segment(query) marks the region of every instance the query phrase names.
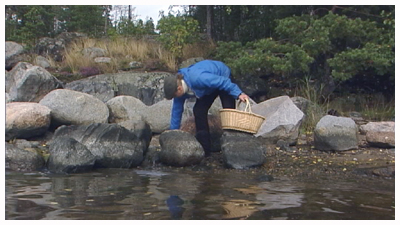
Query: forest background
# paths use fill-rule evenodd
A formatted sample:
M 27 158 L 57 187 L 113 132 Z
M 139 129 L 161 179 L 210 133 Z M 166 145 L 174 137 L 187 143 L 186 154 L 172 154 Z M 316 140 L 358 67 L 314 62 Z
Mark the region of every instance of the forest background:
M 334 108 L 341 112 L 359 111 L 370 120 L 381 120 L 394 119 L 395 71 L 395 5 L 357 5 L 353 6 L 325 5 L 195 5 L 182 6 L 177 11 L 161 12 L 156 27 L 153 18 L 144 21 L 134 16 L 134 6 L 88 5 L 5 5 L 5 41 L 14 41 L 24 45 L 25 50 L 35 55 L 35 46 L 41 37 L 55 37 L 64 32 L 84 32 L 89 38 L 72 46 L 67 50 L 62 62 L 53 61 L 54 74 L 59 76 L 65 71 L 79 75 L 80 68 L 96 67 L 99 72 L 117 72 L 127 64 L 127 55 L 136 60 L 158 60 L 163 70 L 176 71 L 182 61 L 192 57 L 201 57 L 223 61 L 231 68 L 234 78 L 260 78 L 271 87 L 257 94 L 273 97 L 272 87 L 289 95 L 300 95 L 321 105 L 327 109 Z M 81 54 L 72 54 L 83 47 L 94 46 L 105 47 L 114 58 L 120 57 L 112 66 L 102 67 L 81 58 Z M 137 46 L 134 50 L 128 46 Z M 125 52 L 129 49 L 136 52 Z M 335 100 L 342 104 L 334 104 Z

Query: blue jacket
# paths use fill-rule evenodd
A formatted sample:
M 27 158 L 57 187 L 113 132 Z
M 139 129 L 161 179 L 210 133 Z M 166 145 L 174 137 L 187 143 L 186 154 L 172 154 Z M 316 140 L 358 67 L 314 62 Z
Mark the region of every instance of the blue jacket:
M 183 75 L 183 79 L 186 83 L 189 88 L 194 92 L 196 98 L 200 98 L 206 95 L 210 94 L 216 90 L 222 90 L 228 93 L 236 99 L 242 92 L 240 88 L 235 84 L 231 82 L 230 78 L 231 72 L 229 68 L 224 63 L 217 61 L 208 60 L 204 60 L 185 68 L 178 70 L 178 73 Z M 174 98 L 173 103 L 171 117 L 170 129 L 179 129 L 181 124 L 182 115 L 184 108 L 184 103 L 187 98 L 194 97 L 187 94 L 182 95 L 184 96 Z

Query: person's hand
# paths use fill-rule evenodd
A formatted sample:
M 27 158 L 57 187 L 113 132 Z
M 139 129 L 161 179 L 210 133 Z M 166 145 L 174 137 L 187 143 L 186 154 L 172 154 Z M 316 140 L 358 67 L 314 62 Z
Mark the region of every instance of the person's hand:
M 249 98 L 249 96 L 244 93 L 241 93 L 238 98 L 240 101 L 245 102 L 247 98 L 248 100 Z

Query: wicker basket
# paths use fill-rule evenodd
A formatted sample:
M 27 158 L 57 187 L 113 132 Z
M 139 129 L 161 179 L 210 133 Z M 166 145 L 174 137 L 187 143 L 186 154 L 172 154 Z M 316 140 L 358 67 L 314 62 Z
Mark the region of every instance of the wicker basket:
M 246 100 L 246 106 L 244 111 L 239 110 L 235 109 L 221 109 L 220 112 L 221 119 L 222 129 L 228 129 L 241 131 L 251 133 L 253 134 L 258 132 L 258 130 L 265 119 L 265 117 L 252 113 L 251 110 L 250 104 L 248 100 Z

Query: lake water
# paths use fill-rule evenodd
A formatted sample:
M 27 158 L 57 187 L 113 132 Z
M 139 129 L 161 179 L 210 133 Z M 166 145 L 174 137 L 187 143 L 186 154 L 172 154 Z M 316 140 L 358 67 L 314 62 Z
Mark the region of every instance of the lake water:
M 86 173 L 66 175 L 57 175 L 39 172 L 32 173 L 6 172 L 5 177 L 5 218 L 9 220 L 63 220 L 67 219 L 104 220 L 160 220 L 181 219 L 190 220 L 251 219 L 256 220 L 273 219 L 277 220 L 322 219 L 357 219 L 368 220 L 395 219 L 395 195 L 394 180 L 361 176 L 357 179 L 348 180 L 321 178 L 316 180 L 300 181 L 288 178 L 277 178 L 267 182 L 260 174 L 253 171 L 221 170 L 217 171 L 193 171 L 189 169 L 171 168 L 150 170 L 132 169 L 99 169 Z

